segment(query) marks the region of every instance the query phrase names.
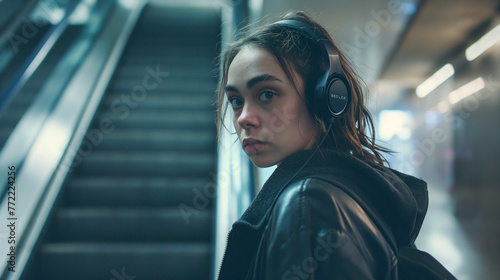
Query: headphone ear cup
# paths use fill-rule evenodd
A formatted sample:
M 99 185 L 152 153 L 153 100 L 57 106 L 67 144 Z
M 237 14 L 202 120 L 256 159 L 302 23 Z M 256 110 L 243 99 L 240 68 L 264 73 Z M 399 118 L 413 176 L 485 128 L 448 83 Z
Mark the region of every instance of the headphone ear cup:
M 329 120 L 333 117 L 341 117 L 348 107 L 348 104 L 350 100 L 350 89 L 343 75 L 335 73 L 328 78 L 325 86 L 321 86 L 322 83 L 317 84 L 313 95 L 311 104 L 313 105 L 311 109 L 312 112 L 316 112 L 317 115 L 324 120 Z
M 328 106 L 328 110 L 330 114 L 336 117 L 343 115 L 347 108 L 350 100 L 350 88 L 347 86 L 349 85 L 344 76 L 338 74 L 334 74 L 329 77 L 327 84 L 323 101 Z

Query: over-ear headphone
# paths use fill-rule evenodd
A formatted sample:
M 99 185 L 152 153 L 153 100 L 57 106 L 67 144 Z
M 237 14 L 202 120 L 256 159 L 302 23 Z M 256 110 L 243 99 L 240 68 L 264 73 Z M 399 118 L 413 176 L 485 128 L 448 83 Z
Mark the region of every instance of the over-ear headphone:
M 333 122 L 335 117 L 340 117 L 346 110 L 350 101 L 350 86 L 347 80 L 341 65 L 338 52 L 330 40 L 320 32 L 318 32 L 310 25 L 304 22 L 296 20 L 280 20 L 271 25 L 281 26 L 301 31 L 303 35 L 315 44 L 320 51 L 325 63 L 325 73 L 321 75 L 315 86 L 313 94 L 306 93 L 307 102 L 310 110 L 315 113 L 324 120 L 328 122 Z

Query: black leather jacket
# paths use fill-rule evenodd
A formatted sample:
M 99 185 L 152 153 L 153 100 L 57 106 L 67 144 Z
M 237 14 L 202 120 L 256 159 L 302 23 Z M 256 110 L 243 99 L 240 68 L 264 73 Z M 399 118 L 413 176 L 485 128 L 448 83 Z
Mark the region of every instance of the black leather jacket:
M 395 253 L 384 235 L 370 217 L 350 195 L 330 183 L 316 179 L 305 179 L 293 184 L 285 189 L 278 199 L 271 213 L 269 221 L 264 230 L 257 252 L 255 261 L 247 279 L 395 279 L 397 264 Z
M 367 164 L 348 155 L 326 152 L 314 157 L 309 165 L 300 172 L 295 181 L 287 186 L 283 186 L 299 167 L 310 155 L 312 151 L 303 151 L 288 157 L 275 171 L 241 218 L 235 222 L 229 235 L 227 247 L 219 276 L 220 280 L 231 279 L 273 280 L 282 279 L 294 280 L 305 279 L 398 279 L 398 246 L 411 246 L 420 228 L 427 206 L 427 192 L 425 182 L 383 167 Z

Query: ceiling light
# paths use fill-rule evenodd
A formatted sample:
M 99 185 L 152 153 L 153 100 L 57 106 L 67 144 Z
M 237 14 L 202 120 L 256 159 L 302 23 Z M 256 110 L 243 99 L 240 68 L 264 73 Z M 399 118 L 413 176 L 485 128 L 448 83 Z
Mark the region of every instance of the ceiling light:
M 454 67 L 449 63 L 445 65 L 426 80 L 416 88 L 416 93 L 418 97 L 423 98 L 454 74 Z
M 455 90 L 449 94 L 449 99 L 451 104 L 455 104 L 462 100 L 463 99 L 479 91 L 485 87 L 485 84 L 483 79 L 482 78 L 478 78 L 470 82 Z
M 496 27 L 492 29 L 477 41 L 466 49 L 465 56 L 468 61 L 472 61 L 480 55 L 485 51 L 496 43 L 500 40 L 500 25 L 497 25 Z

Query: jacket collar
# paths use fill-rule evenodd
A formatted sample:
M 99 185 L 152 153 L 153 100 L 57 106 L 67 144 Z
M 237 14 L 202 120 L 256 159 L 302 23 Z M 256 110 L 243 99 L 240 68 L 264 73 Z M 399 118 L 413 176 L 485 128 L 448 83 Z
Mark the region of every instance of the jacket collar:
M 291 181 L 290 180 L 300 169 L 305 162 L 313 155 L 309 163 L 292 179 L 296 180 L 313 173 L 311 166 L 317 166 L 317 164 L 327 160 L 323 151 L 315 153 L 313 150 L 304 150 L 296 153 L 283 160 L 266 182 L 251 204 L 235 224 L 239 224 L 247 226 L 255 230 L 260 230 L 265 223 L 267 216 L 279 194 Z

